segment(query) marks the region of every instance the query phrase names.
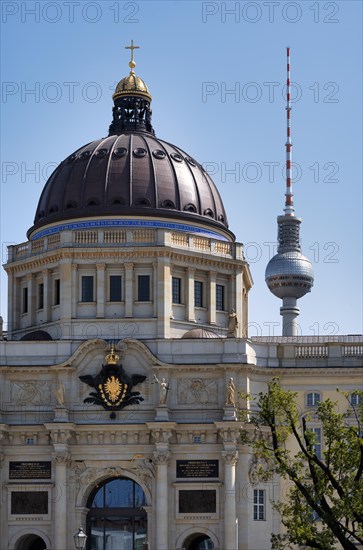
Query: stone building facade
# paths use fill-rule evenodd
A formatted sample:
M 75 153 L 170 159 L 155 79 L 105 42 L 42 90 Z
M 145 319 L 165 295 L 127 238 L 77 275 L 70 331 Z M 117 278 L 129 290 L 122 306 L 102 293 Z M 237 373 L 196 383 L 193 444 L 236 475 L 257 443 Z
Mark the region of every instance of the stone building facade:
M 260 484 L 254 475 L 255 459 L 240 440 L 239 410 L 247 407 L 239 392 L 259 393 L 273 376 L 279 376 L 283 385 L 298 392 L 302 410 L 312 409 L 319 398 L 335 396 L 336 386 L 351 393 L 362 385 L 363 340 L 359 337 L 248 338 L 248 294 L 253 282 L 242 248 L 228 228 L 226 213 L 216 187 L 200 164 L 179 148 L 156 138 L 151 125 L 150 94 L 144 82 L 135 73 L 132 59 L 130 75 L 120 81 L 114 95 L 113 119 L 108 137 L 89 143 L 65 159 L 46 183 L 27 242 L 10 247 L 6 269 L 9 281 L 8 328 L 0 340 L 1 548 L 5 550 L 69 550 L 74 548 L 73 537 L 81 524 L 87 535 L 87 550 L 268 550 L 271 532 L 280 531 L 279 517 L 269 502 L 281 495 L 281 483 Z

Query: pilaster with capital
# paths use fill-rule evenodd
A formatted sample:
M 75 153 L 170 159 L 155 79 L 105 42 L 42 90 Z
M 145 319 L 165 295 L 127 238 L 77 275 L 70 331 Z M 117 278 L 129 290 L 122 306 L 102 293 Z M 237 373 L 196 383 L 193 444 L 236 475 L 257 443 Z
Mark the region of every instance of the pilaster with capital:
M 28 325 L 33 326 L 35 323 L 35 298 L 36 300 L 35 291 L 35 283 L 34 276 L 32 273 L 28 273 L 26 277 L 27 281 L 28 289 L 28 318 L 29 322 Z
M 238 521 L 236 511 L 236 466 L 238 459 L 238 450 L 228 450 L 221 453 L 224 460 L 225 467 L 224 470 L 224 534 L 224 550 L 235 550 L 238 546 Z
M 156 548 L 163 550 L 169 550 L 168 537 L 168 464 L 170 463 L 171 455 L 170 451 L 166 450 L 158 450 L 153 452 L 153 461 L 156 467 Z
M 54 516 L 56 520 L 53 525 L 54 533 L 54 548 L 59 549 L 65 549 L 69 547 L 70 541 L 67 540 L 68 529 L 67 506 L 68 495 L 67 478 L 67 472 L 71 462 L 71 454 L 69 450 L 69 444 L 74 433 L 75 424 L 67 423 L 45 424 L 45 428 L 49 430 L 50 435 L 50 439 L 53 444 L 53 448 L 52 459 L 54 470 L 55 493 L 53 497 L 54 503 Z
M 105 264 L 96 264 L 97 273 L 96 284 L 96 301 L 97 305 L 96 316 L 98 318 L 104 318 L 105 314 Z
M 134 286 L 133 277 L 133 263 L 129 262 L 124 264 L 125 272 L 125 317 L 133 317 L 133 309 L 134 293 L 133 284 Z
M 169 542 L 168 521 L 168 468 L 171 458 L 171 453 L 169 449 L 169 442 L 177 424 L 170 422 L 152 422 L 147 424 L 156 448 L 153 454 L 153 463 L 155 464 L 156 472 L 155 495 L 156 511 L 155 547 L 159 550 L 169 550 L 170 546 Z
M 229 286 L 228 284 L 229 289 L 228 302 L 228 306 L 229 310 L 234 309 L 236 310 L 236 281 L 235 274 L 230 274 L 229 277 Z
M 18 282 L 17 279 L 13 274 L 11 270 L 8 271 L 8 333 L 10 337 L 12 332 L 15 328 L 16 316 L 16 286 Z
M 73 276 L 74 278 L 74 269 L 72 265 L 67 258 L 60 261 L 60 273 L 59 277 L 61 282 L 61 289 L 60 312 L 60 318 L 61 322 L 70 322 L 72 314 L 72 303 L 76 303 L 78 299 L 77 293 L 78 285 L 74 283 Z
M 18 329 L 20 326 L 21 297 L 21 283 L 20 278 L 14 276 L 13 283 L 13 310 L 14 311 L 10 312 L 10 304 L 8 304 L 8 331 L 10 337 L 11 331 Z M 9 288 L 9 292 L 11 295 L 11 287 L 10 289 L 11 281 L 8 282 Z
M 215 425 L 217 429 L 219 437 L 223 443 L 223 449 L 221 453 L 224 463 L 224 544 L 223 546 L 224 550 L 235 550 L 238 546 L 238 523 L 236 511 L 236 467 L 239 455 L 237 448 L 238 443 L 240 439 L 240 431 L 242 424 L 238 422 L 226 422 L 216 422 Z
M 242 268 L 236 268 L 235 285 L 235 293 L 236 297 L 235 308 L 238 321 L 239 319 L 239 324 L 237 328 L 237 338 L 241 338 L 243 334 L 243 304 L 244 306 L 243 297 L 243 272 Z
M 158 321 L 157 338 L 170 338 L 170 318 L 172 314 L 171 304 L 172 302 L 172 291 L 170 258 L 162 256 L 163 257 L 158 257 L 157 268 L 157 295 L 154 299 L 157 301 L 157 315 Z
M 77 296 L 78 288 L 77 280 L 78 274 L 78 265 L 76 264 L 72 264 L 72 271 L 71 275 L 72 285 L 71 308 L 71 313 L 73 319 L 77 316 L 77 312 L 78 294 Z M 61 283 L 62 285 L 62 280 Z
M 54 481 L 55 481 L 54 510 L 56 520 L 54 523 L 54 534 L 55 548 L 60 549 L 67 548 L 67 478 L 67 469 L 70 463 L 70 453 L 64 448 L 57 450 L 52 454 L 53 463 L 55 472 Z M 58 447 L 59 443 L 54 445 Z
M 211 324 L 215 324 L 216 322 L 216 272 L 209 272 L 209 323 Z
M 49 269 L 44 269 L 43 271 L 42 269 L 43 283 L 43 322 L 46 323 L 50 320 L 50 273 Z
M 187 321 L 195 321 L 195 308 L 194 285 L 195 269 L 189 267 L 187 270 L 187 282 L 188 280 L 187 287 Z
M 153 314 L 154 318 L 158 318 L 158 305 L 159 307 L 158 300 L 158 263 L 159 262 L 156 261 L 152 262 L 152 292 L 153 310 Z

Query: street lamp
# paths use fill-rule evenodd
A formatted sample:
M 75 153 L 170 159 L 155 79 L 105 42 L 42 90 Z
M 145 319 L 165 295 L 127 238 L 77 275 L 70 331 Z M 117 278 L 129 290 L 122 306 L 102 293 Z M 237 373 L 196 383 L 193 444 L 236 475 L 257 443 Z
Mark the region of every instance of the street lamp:
M 84 550 L 86 544 L 87 536 L 84 532 L 82 528 L 82 526 L 80 526 L 78 531 L 74 536 L 74 543 L 77 550 Z

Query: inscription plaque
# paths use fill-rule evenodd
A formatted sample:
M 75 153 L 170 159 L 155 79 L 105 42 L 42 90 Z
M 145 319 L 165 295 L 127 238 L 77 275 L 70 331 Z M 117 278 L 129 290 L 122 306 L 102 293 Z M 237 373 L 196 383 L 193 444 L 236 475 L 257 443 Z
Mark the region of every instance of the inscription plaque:
M 38 514 L 48 514 L 48 491 L 13 491 L 11 494 L 11 514 L 21 515 Z
M 51 461 L 29 461 L 28 462 L 24 461 L 19 462 L 11 461 L 9 463 L 9 479 L 51 479 Z
M 219 460 L 176 460 L 176 476 L 179 478 L 218 478 L 219 474 Z
M 216 513 L 216 490 L 179 490 L 179 513 Z

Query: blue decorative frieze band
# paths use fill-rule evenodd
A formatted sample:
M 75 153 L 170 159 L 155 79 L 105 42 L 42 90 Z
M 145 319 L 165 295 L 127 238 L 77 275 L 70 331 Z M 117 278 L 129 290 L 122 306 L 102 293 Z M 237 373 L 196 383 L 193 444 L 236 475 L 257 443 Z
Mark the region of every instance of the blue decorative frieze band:
M 111 227 L 136 228 L 142 228 L 163 229 L 184 232 L 193 233 L 210 238 L 227 241 L 229 240 L 223 235 L 200 227 L 173 222 L 166 222 L 154 220 L 116 219 L 110 219 L 108 220 L 102 220 L 82 221 L 62 224 L 40 231 L 30 238 L 32 241 L 67 230 L 88 229 L 107 228 Z

